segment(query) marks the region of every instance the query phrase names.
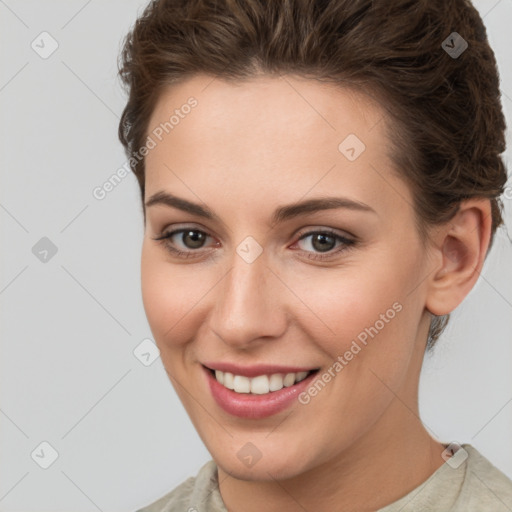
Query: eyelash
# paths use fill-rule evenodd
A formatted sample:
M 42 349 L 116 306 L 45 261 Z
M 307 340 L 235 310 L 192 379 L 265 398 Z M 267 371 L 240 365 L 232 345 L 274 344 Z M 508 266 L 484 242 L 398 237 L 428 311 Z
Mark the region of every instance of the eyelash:
M 356 240 L 347 238 L 329 229 L 299 232 L 297 242 L 298 242 L 310 236 L 321 234 L 331 236 L 337 241 L 341 242 L 342 245 L 336 249 L 333 249 L 325 253 L 313 253 L 310 251 L 304 251 L 308 254 L 307 258 L 316 261 L 325 261 L 342 252 L 349 250 L 355 246 Z M 183 228 L 168 232 L 163 232 L 158 236 L 152 239 L 163 244 L 165 248 L 178 257 L 185 259 L 195 257 L 197 252 L 202 248 L 196 250 L 192 249 L 187 251 L 183 251 L 174 247 L 170 243 L 170 238 L 177 234 L 191 231 L 209 236 L 206 232 L 198 229 L 188 228 Z

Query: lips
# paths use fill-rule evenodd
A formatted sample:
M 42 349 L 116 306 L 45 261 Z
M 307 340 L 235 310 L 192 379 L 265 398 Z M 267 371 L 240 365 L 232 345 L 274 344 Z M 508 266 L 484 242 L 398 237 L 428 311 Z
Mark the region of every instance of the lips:
M 234 416 L 249 419 L 261 419 L 278 413 L 288 408 L 296 401 L 298 396 L 311 384 L 317 373 L 317 369 L 312 369 L 271 365 L 263 365 L 244 368 L 226 363 L 226 364 L 215 364 L 218 373 L 221 367 L 236 371 L 231 375 L 246 379 L 258 379 L 262 376 L 275 375 L 276 369 L 280 369 L 285 376 L 293 372 L 296 376 L 301 371 L 309 372 L 302 380 L 278 390 L 259 394 L 250 392 L 250 388 L 240 392 L 229 389 L 219 382 L 215 375 L 215 370 L 203 365 L 203 368 L 209 390 L 218 406 L 226 412 Z M 298 370 L 296 373 L 288 370 Z

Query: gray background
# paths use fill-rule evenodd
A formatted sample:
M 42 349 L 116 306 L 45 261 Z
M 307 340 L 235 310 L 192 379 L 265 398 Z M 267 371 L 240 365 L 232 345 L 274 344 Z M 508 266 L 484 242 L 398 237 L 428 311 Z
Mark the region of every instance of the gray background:
M 2 224 L 0 294 L 2 337 L 0 379 L 1 398 L 0 511 L 131 511 L 156 499 L 198 470 L 209 457 L 175 394 L 158 358 L 147 367 L 133 354 L 138 345 L 151 336 L 140 297 L 139 259 L 143 232 L 139 193 L 135 178 L 130 174 L 101 201 L 91 194 L 127 161 L 117 140 L 117 124 L 125 99 L 116 76 L 116 60 L 122 38 L 145 4 L 145 0 L 72 1 L 0 0 L 0 166 L 2 177 L 0 216 Z M 426 360 L 421 383 L 421 414 L 425 423 L 442 441 L 470 442 L 512 478 L 512 248 L 502 228 L 476 287 L 455 314 L 434 355 Z M 509 126 L 512 122 L 512 0 L 482 0 L 476 2 L 487 26 L 502 74 L 503 102 Z M 507 225 L 510 232 L 512 189 L 507 188 Z M 39 55 L 50 50 L 52 41 L 43 31 L 47 31 L 59 46 L 47 59 Z M 44 440 L 58 452 L 58 458 L 46 470 L 40 466 L 51 462 L 51 452 Z M 44 253 L 47 243 L 46 236 L 58 251 Z

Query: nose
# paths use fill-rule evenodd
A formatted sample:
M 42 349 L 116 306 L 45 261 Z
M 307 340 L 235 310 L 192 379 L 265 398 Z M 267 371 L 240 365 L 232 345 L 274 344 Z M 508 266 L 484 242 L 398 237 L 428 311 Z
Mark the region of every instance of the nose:
M 263 254 L 250 264 L 235 253 L 232 262 L 232 267 L 216 288 L 215 302 L 209 319 L 211 330 L 227 344 L 238 349 L 246 349 L 265 342 L 282 336 L 286 329 L 287 318 L 284 292 L 282 283 L 274 273 Z

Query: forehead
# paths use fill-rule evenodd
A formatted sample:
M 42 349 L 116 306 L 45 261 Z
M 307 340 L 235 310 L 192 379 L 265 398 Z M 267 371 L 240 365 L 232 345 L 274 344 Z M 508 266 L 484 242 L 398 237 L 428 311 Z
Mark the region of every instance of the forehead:
M 382 200 L 384 195 L 382 176 L 391 174 L 390 141 L 385 131 L 387 125 L 386 110 L 369 96 L 350 88 L 289 75 L 272 77 L 262 76 L 241 81 L 229 81 L 205 75 L 199 75 L 164 90 L 155 108 L 146 133 L 157 142 L 146 158 L 147 195 L 175 185 L 183 188 L 178 182 L 183 177 L 199 192 L 229 183 L 230 187 L 253 191 L 271 188 L 273 193 L 285 193 L 296 200 L 313 188 L 320 193 L 332 192 L 333 188 L 356 196 L 363 201 Z M 405 184 L 398 184 L 389 190 L 389 201 L 396 201 L 397 189 Z
M 291 75 L 271 76 L 263 75 L 243 80 L 228 80 L 206 75 L 197 75 L 182 82 L 164 89 L 157 102 L 148 127 L 148 133 L 155 127 L 169 120 L 174 112 L 180 116 L 173 123 L 172 132 L 177 126 L 175 122 L 190 117 L 186 124 L 200 134 L 201 127 L 219 129 L 232 127 L 243 128 L 242 134 L 250 131 L 258 136 L 263 132 L 281 134 L 281 140 L 287 140 L 286 134 L 297 135 L 306 131 L 316 131 L 320 134 L 332 132 L 340 136 L 348 130 L 356 132 L 362 137 L 384 118 L 384 112 L 380 104 L 368 95 L 354 89 L 316 80 Z M 192 97 L 197 103 L 193 110 L 186 107 Z M 200 115 L 188 115 L 200 112 Z M 295 123 L 301 121 L 300 126 Z M 198 117 L 200 122 L 195 123 Z

